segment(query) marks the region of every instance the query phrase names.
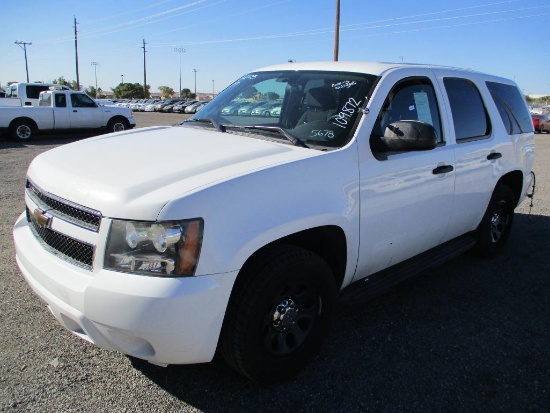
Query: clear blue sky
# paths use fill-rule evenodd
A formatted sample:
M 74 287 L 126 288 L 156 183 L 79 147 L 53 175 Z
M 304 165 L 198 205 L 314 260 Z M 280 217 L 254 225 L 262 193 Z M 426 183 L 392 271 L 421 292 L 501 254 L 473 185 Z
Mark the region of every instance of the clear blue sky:
M 333 55 L 336 0 L 118 0 L 2 0 L 0 7 L 3 16 L 0 28 L 0 83 L 26 80 L 24 52 L 14 41 L 33 42 L 27 48 L 30 80 L 47 82 L 62 76 L 68 80 L 76 80 L 73 15 L 78 23 L 79 82 L 86 87 L 95 85 L 94 67 L 99 87 L 106 91 L 118 85 L 124 74 L 124 82 L 143 83 L 143 38 L 146 42 L 147 82 L 155 93 L 160 85 L 178 89 L 181 57 L 182 86 L 194 90 L 195 72 L 198 92 L 220 91 L 238 77 L 258 67 L 286 62 L 290 59 L 302 62 L 332 60 Z M 550 95 L 550 50 L 549 46 L 550 0 L 416 0 L 373 1 L 369 0 L 341 0 L 340 60 L 377 61 L 399 61 L 447 65 L 468 68 L 515 79 L 525 93 Z M 185 48 L 185 53 L 174 52 L 174 48 Z

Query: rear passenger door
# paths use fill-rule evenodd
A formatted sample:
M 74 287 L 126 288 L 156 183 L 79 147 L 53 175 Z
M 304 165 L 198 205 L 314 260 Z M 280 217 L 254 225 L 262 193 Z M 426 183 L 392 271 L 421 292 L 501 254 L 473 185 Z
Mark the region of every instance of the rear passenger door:
M 381 81 L 369 105 L 369 113 L 358 135 L 360 164 L 360 247 L 357 273 L 362 277 L 384 269 L 432 248 L 439 244 L 446 231 L 452 207 L 454 191 L 454 153 L 452 145 L 448 145 L 443 122 L 440 92 L 432 70 L 417 68 L 397 71 L 386 75 Z M 387 125 L 400 120 L 416 120 L 431 124 L 436 129 L 439 145 L 432 150 L 389 152 L 378 145 Z
M 55 122 L 55 129 L 65 129 L 70 128 L 71 124 L 71 115 L 70 110 L 67 104 L 67 98 L 65 93 L 61 93 L 53 92 L 53 110 Z
M 514 152 L 510 142 L 502 138 L 502 132 L 495 128 L 494 122 L 489 115 L 488 105 L 492 104 L 490 96 L 482 79 L 475 81 L 475 76 L 471 79 L 457 76 L 456 72 L 448 73 L 443 70 L 435 70 L 444 93 L 445 104 L 450 108 L 448 112 L 451 139 L 455 141 L 456 170 L 455 197 L 447 232 L 444 240 L 449 240 L 463 234 L 467 231 L 476 229 L 484 214 L 496 183 L 502 174 L 501 165 L 502 158 L 505 152 Z

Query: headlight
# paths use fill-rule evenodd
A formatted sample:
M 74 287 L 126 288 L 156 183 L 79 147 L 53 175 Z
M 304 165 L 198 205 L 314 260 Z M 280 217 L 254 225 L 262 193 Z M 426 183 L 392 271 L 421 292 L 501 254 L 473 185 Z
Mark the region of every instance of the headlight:
M 192 276 L 195 272 L 202 244 L 203 220 L 199 219 L 176 221 L 150 222 L 113 220 L 108 238 L 104 261 L 104 267 L 110 270 L 156 276 Z

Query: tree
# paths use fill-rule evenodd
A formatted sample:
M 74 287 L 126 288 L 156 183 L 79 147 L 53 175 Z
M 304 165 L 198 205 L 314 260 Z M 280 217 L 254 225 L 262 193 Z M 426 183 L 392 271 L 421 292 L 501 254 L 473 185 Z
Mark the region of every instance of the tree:
M 115 98 L 119 99 L 123 99 L 144 98 L 144 92 L 143 85 L 138 83 L 120 83 L 119 85 L 112 89 Z
M 69 81 L 68 81 L 62 76 L 61 76 L 58 78 L 53 80 L 52 84 L 57 84 L 67 86 L 74 90 L 78 90 L 77 88 L 77 84 L 75 80 Z
M 99 88 L 98 86 L 97 91 L 94 86 L 90 86 L 90 87 L 85 89 L 84 91 L 89 95 L 97 99 L 101 99 L 106 97 L 101 88 Z
M 187 88 L 185 88 L 181 90 L 180 95 L 182 98 L 189 99 L 191 94 L 191 90 Z
M 173 89 L 173 88 L 166 86 L 159 86 L 158 88 L 161 92 L 161 94 L 162 98 L 166 99 L 171 98 L 174 94 L 175 93 Z

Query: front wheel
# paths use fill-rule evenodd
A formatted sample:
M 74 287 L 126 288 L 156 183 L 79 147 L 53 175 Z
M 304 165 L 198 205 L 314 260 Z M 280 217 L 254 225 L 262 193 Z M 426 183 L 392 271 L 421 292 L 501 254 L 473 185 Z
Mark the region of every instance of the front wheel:
M 122 118 L 114 118 L 109 121 L 107 125 L 107 130 L 109 133 L 114 132 L 118 132 L 123 131 L 129 129 L 129 123 L 126 119 Z
M 253 259 L 246 267 L 238 279 L 231 297 L 220 339 L 220 350 L 227 363 L 254 382 L 267 383 L 285 379 L 295 374 L 311 361 L 319 350 L 330 325 L 335 297 L 335 285 L 331 270 L 324 260 L 310 251 L 290 245 L 279 245 L 270 248 Z
M 477 255 L 487 258 L 492 258 L 498 255 L 504 247 L 510 234 L 514 216 L 514 210 L 516 205 L 514 193 L 508 186 L 502 185 L 497 185 L 493 193 L 485 214 L 475 232 L 477 240 L 473 250 Z
M 35 128 L 33 124 L 29 121 L 25 120 L 21 120 L 14 122 L 10 129 L 10 137 L 15 140 L 22 141 L 26 141 L 30 140 L 34 137 L 35 133 Z

